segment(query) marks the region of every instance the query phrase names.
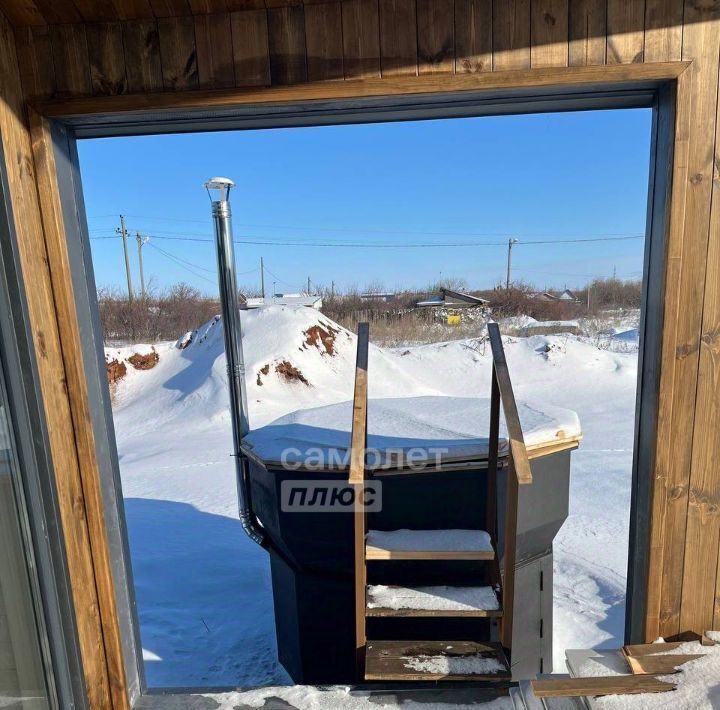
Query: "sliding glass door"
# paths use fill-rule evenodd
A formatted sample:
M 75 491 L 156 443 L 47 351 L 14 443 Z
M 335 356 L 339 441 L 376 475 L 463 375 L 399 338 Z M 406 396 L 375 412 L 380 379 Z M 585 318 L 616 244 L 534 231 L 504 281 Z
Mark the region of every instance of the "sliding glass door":
M 0 708 L 11 707 L 23 710 L 40 710 L 49 707 L 41 642 L 42 624 L 37 615 L 38 604 L 37 585 L 33 578 L 25 517 L 20 473 L 12 431 L 12 414 L 8 406 L 2 362 L 0 360 Z

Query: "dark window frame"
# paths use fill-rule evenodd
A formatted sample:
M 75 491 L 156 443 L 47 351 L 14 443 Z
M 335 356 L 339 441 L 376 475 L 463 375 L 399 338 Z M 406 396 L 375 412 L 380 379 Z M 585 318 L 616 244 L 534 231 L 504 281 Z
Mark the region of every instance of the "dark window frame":
M 51 708 L 85 710 L 88 706 L 76 628 L 73 598 L 67 566 L 59 506 L 56 495 L 49 440 L 27 302 L 25 298 L 17 239 L 10 201 L 8 179 L 3 152 L 0 145 L 0 358 L 3 364 L 4 383 L 11 416 L 11 425 L 22 488 L 18 500 L 22 535 L 26 543 L 31 585 L 40 633 L 40 641 Z

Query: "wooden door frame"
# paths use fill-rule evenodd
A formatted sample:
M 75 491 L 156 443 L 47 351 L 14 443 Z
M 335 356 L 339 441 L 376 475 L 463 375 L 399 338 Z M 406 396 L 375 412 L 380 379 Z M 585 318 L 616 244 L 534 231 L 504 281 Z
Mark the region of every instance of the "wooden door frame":
M 41 213 L 63 348 L 81 355 L 66 365 L 68 393 L 72 402 L 90 537 L 89 555 L 94 565 L 110 689 L 114 708 L 131 707 L 148 692 L 144 679 L 110 402 L 104 382 L 104 360 L 76 147 L 78 138 L 198 131 L 355 123 L 449 117 L 496 115 L 608 108 L 652 107 L 654 111 L 641 335 L 644 346 L 640 358 L 633 472 L 626 641 L 645 641 L 653 632 L 647 623 L 659 584 L 653 555 L 663 534 L 651 522 L 662 512 L 653 491 L 663 338 L 677 313 L 664 314 L 667 255 L 673 215 L 681 214 L 685 188 L 678 180 L 673 188 L 676 98 L 690 62 L 542 69 L 447 76 L 401 77 L 339 82 L 319 82 L 280 87 L 111 96 L 38 102 L 28 106 Z M 83 578 L 71 557 L 68 561 L 72 580 Z M 56 486 L 65 486 L 62 473 L 56 467 Z M 49 427 L 54 413 L 46 411 Z

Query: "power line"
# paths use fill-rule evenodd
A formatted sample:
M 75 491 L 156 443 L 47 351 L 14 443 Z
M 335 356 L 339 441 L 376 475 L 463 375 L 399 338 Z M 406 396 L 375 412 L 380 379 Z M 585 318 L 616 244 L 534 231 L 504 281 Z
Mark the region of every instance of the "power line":
M 297 287 L 282 279 L 275 274 L 265 265 L 265 271 L 271 275 L 277 282 L 283 284 L 292 288 L 297 288 Z M 300 288 L 299 291 L 302 291 L 302 288 Z
M 170 254 L 164 250 L 154 245 L 151 245 L 157 250 L 164 254 L 173 258 L 185 264 L 190 267 L 201 270 L 210 274 L 217 275 L 217 271 L 213 269 L 210 269 L 188 261 L 174 254 Z
M 241 245 L 288 246 L 318 248 L 348 248 L 381 249 L 443 248 L 475 248 L 484 247 L 507 246 L 507 242 L 449 242 L 381 244 L 364 242 L 312 242 L 293 240 L 278 241 L 256 238 L 240 238 L 233 241 Z M 576 239 L 518 240 L 516 244 L 528 246 L 555 244 L 566 244 L 593 243 L 642 239 L 645 235 L 632 235 L 634 236 L 580 238 Z M 186 242 L 205 243 L 213 243 L 212 238 L 185 236 L 165 236 L 157 234 L 151 234 L 152 239 Z M 90 237 L 94 240 L 109 239 L 114 238 L 109 236 Z
M 328 226 L 283 225 L 271 224 L 246 223 L 237 221 L 236 226 L 241 227 L 326 232 L 372 233 L 385 234 L 441 236 L 490 237 L 506 237 L 508 232 L 476 232 L 425 230 L 393 230 L 370 226 L 372 227 Z M 143 219 L 169 222 L 207 224 L 207 220 L 202 219 L 176 218 L 141 215 L 125 215 L 134 219 Z M 612 233 L 592 233 L 583 236 L 599 238 L 616 237 L 639 238 L 646 235 L 636 232 L 616 232 Z M 522 233 L 512 231 L 518 237 L 535 237 L 539 238 L 554 237 L 553 234 Z M 97 218 L 114 217 L 114 215 L 91 216 L 89 219 Z M 153 230 L 158 233 L 172 234 L 178 232 Z M 192 236 L 203 236 L 196 234 Z
M 216 286 L 216 282 L 200 274 L 172 255 L 162 249 L 151 243 L 147 244 L 171 261 L 195 276 L 203 280 Z

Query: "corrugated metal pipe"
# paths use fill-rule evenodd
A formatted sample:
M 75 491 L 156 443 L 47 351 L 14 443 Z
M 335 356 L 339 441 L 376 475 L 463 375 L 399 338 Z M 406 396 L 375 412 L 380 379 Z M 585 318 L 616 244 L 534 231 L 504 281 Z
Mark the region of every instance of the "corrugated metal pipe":
M 215 177 L 205 183 L 212 205 L 212 215 L 215 231 L 221 307 L 228 375 L 234 454 L 235 459 L 240 521 L 245 532 L 253 541 L 264 547 L 268 545 L 267 538 L 252 508 L 248 464 L 241 448 L 242 439 L 249 431 L 247 399 L 245 381 L 245 370 L 242 346 L 242 336 L 233 243 L 229 193 L 235 182 L 227 178 Z

